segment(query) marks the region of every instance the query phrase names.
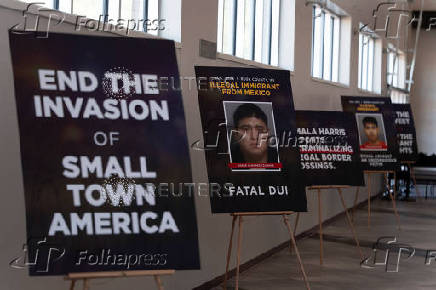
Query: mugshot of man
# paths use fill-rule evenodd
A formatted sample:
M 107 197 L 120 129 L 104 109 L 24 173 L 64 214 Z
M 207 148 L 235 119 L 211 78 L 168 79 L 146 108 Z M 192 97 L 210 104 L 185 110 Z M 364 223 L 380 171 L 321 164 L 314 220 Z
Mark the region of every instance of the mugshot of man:
M 234 130 L 232 131 L 231 142 L 231 150 L 232 162 L 237 163 L 273 163 L 278 162 L 278 158 L 277 149 L 269 145 L 269 139 L 271 133 L 268 127 L 268 118 L 264 111 L 258 106 L 252 103 L 245 103 L 236 108 L 233 114 Z
M 367 150 L 383 150 L 387 149 L 387 144 L 381 140 L 380 139 L 379 135 L 380 133 L 380 129 L 377 122 L 376 118 L 369 116 L 365 117 L 362 120 L 364 132 L 367 138 L 367 142 L 364 142 L 366 143 L 360 145 L 360 149 Z

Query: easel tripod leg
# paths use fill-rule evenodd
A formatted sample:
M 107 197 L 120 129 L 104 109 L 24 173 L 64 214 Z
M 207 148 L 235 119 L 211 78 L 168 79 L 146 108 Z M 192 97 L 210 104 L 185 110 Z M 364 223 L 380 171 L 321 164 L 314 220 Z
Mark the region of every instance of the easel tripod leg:
M 234 215 L 232 221 L 232 226 L 231 231 L 229 244 L 228 249 L 226 265 L 226 269 L 224 279 L 223 285 L 223 289 L 226 290 L 227 288 L 227 283 L 229 267 L 232 249 L 233 237 L 235 224 L 237 217 L 238 216 Z
M 354 226 L 347 209 L 343 196 L 341 188 L 338 188 L 338 191 L 343 207 L 346 214 L 346 217 L 353 235 L 355 241 L 360 255 L 361 261 L 364 259 L 362 251 L 360 247 L 359 241 L 356 234 Z
M 320 247 L 320 265 L 324 264 L 323 263 L 323 234 L 322 217 L 321 198 L 321 191 L 318 187 L 318 211 L 319 225 L 319 229 Z
M 74 290 L 76 281 L 77 280 L 73 279 L 72 278 L 70 286 L 70 290 Z
M 158 290 L 164 290 L 164 288 L 159 275 L 154 275 L 154 277 Z
M 88 279 L 84 278 L 86 279 L 83 279 L 83 290 L 89 290 L 89 283 Z
M 357 186 L 356 193 L 355 192 L 355 197 L 353 205 L 352 214 L 352 220 L 354 223 L 354 217 L 355 211 L 357 204 L 360 188 L 361 187 Z
M 300 270 L 302 274 L 305 284 L 307 290 L 310 290 L 310 286 L 308 282 L 308 281 L 304 268 L 299 252 L 292 229 L 289 222 L 288 217 L 284 214 L 283 216 L 284 222 L 288 229 L 290 236 L 290 238 L 294 248 L 294 250 L 296 254 L 298 262 L 299 262 Z
M 239 216 L 238 231 L 238 237 L 237 254 L 237 258 L 236 277 L 236 283 L 235 290 L 238 290 L 239 288 L 239 277 L 240 259 L 241 248 L 242 234 L 242 224 L 243 220 L 242 216 Z
M 367 178 L 368 186 L 367 191 L 368 189 L 368 228 L 370 228 L 370 223 L 371 207 L 371 177 L 370 173 L 367 173 Z
M 396 202 L 394 197 L 391 192 L 391 188 L 388 180 L 387 173 L 385 175 L 385 179 L 388 184 L 388 191 L 390 198 L 391 199 L 393 208 L 397 223 L 398 227 L 399 231 L 400 229 L 400 222 L 399 217 L 396 206 Z
M 295 236 L 297 228 L 299 221 L 300 216 L 300 212 L 297 212 L 296 214 L 296 218 L 293 231 L 294 236 Z
M 300 212 L 297 212 L 296 215 L 296 217 L 294 225 L 293 234 L 295 238 L 297 228 L 299 221 L 300 216 Z M 292 254 L 292 247 L 290 244 L 290 251 Z

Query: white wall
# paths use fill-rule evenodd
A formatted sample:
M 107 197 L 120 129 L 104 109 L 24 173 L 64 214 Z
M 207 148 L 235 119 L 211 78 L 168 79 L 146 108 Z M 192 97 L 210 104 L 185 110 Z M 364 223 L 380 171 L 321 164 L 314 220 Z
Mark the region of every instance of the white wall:
M 410 101 L 412 107 L 417 134 L 418 150 L 427 154 L 432 154 L 436 153 L 436 142 L 434 125 L 436 122 L 436 84 L 435 80 L 436 72 L 436 29 L 428 31 L 421 29 L 417 54 L 415 74 L 411 92 Z
M 61 277 L 29 278 L 25 270 L 10 269 L 7 263 L 20 253 L 22 245 L 25 241 L 25 221 L 24 198 L 20 160 L 18 128 L 13 87 L 13 82 L 7 29 L 21 20 L 21 12 L 4 7 L 23 8 L 13 0 L 2 0 L 0 7 L 0 138 L 1 145 L 0 158 L 0 183 L 2 187 L 3 200 L 0 204 L 0 227 L 2 231 L 0 238 L 0 288 L 8 290 L 39 289 L 67 289 L 67 284 Z M 305 0 L 297 0 L 296 8 L 295 59 L 295 70 L 291 78 L 296 110 L 341 110 L 340 95 L 363 95 L 357 88 L 358 56 L 358 35 L 352 35 L 350 86 L 339 86 L 313 80 L 310 75 L 311 53 L 311 7 L 305 7 Z M 227 214 L 211 215 L 208 198 L 196 196 L 196 205 L 199 230 L 201 264 L 202 270 L 178 272 L 172 277 L 164 278 L 165 289 L 190 289 L 224 273 L 227 241 L 230 230 L 231 218 Z M 246 64 L 226 59 L 211 60 L 199 57 L 199 39 L 216 41 L 217 0 L 182 0 L 182 42 L 177 51 L 180 72 L 181 76 L 194 76 L 194 65 L 246 66 Z M 245 220 L 244 229 L 242 263 L 287 240 L 288 236 L 280 217 L 252 217 Z M 202 132 L 196 91 L 184 89 L 183 96 L 187 120 L 189 144 L 202 137 Z M 376 5 L 377 1 L 342 0 L 337 2 L 352 16 L 352 29 L 357 29 L 359 22 L 370 22 L 372 10 Z M 126 285 L 133 289 L 146 289 L 154 287 L 152 279 L 142 278 L 103 280 L 91 282 L 91 289 L 96 290 L 126 289 Z M 306 230 L 318 224 L 316 192 L 308 192 L 308 204 L 309 212 L 302 215 L 298 232 Z M 326 191 L 322 198 L 324 218 L 331 217 L 341 212 L 342 208 L 337 193 L 333 191 Z M 207 182 L 206 166 L 203 153 L 198 151 L 191 151 L 192 168 L 194 182 Z M 351 207 L 354 197 L 354 189 L 345 190 L 346 203 Z M 64 24 L 55 31 L 74 33 L 71 25 Z M 382 179 L 374 178 L 374 193 L 380 191 Z M 360 201 L 366 198 L 366 190 L 361 189 Z M 386 67 L 384 58 L 382 68 Z

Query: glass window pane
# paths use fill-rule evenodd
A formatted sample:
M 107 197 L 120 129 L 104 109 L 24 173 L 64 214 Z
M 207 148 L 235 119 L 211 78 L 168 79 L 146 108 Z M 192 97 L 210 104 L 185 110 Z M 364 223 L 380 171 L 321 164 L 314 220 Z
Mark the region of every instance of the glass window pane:
M 244 25 L 244 58 L 251 60 L 253 60 L 254 48 L 254 29 L 255 17 L 254 19 L 255 11 L 255 0 L 245 0 L 245 5 L 244 12 L 245 10 L 244 20 L 245 18 Z
M 340 19 L 339 17 L 335 17 L 334 21 L 333 40 L 333 44 L 332 75 L 332 81 L 335 82 L 339 82 L 339 60 L 340 40 Z
M 261 62 L 262 60 L 262 52 L 263 30 L 263 18 L 264 10 L 263 12 L 264 5 L 263 0 L 256 0 L 255 15 L 255 47 L 254 51 L 255 59 L 256 61 Z
M 279 41 L 279 34 L 280 12 L 280 0 L 272 0 L 272 13 L 271 42 L 271 59 L 270 64 L 275 66 L 278 65 L 278 61 Z
M 312 69 L 312 73 L 313 77 L 322 78 L 321 72 L 322 73 L 321 67 L 322 65 L 322 55 L 321 57 L 322 51 L 322 16 L 321 9 L 315 6 L 313 10 L 313 46 L 312 53 L 313 51 Z
M 403 53 L 399 55 L 399 76 L 398 74 L 399 80 L 399 88 L 405 89 L 406 65 L 405 55 Z
M 239 0 L 238 2 L 237 0 L 237 5 L 236 26 L 236 48 L 235 55 L 239 57 L 243 57 L 244 53 L 244 46 L 245 24 L 245 5 L 244 1 Z
M 116 23 L 119 18 L 119 9 L 120 9 L 119 5 L 120 1 L 118 0 L 108 0 L 108 10 L 107 15 L 108 13 L 108 18 L 113 20 L 109 23 Z M 76 4 L 75 4 L 76 0 L 72 0 L 74 1 L 74 8 Z
M 387 83 L 390 85 L 392 85 L 393 73 L 393 59 L 394 57 L 392 52 L 390 52 L 388 53 L 387 66 Z
M 330 14 L 326 13 L 325 15 L 324 24 L 325 22 L 324 29 L 324 36 L 323 67 L 323 79 L 327 80 L 331 80 L 331 74 L 332 52 L 332 41 L 333 37 L 332 30 L 332 26 L 333 20 Z
M 159 0 L 148 0 L 147 3 L 148 7 L 147 12 L 147 19 L 151 21 L 160 19 L 159 18 Z M 159 30 L 155 28 L 158 28 L 154 25 L 150 27 L 155 29 L 148 29 L 147 32 L 154 35 L 158 35 Z
M 120 10 L 120 18 L 126 20 L 131 19 L 133 15 L 133 0 L 123 0 L 121 1 L 120 2 L 121 5 Z
M 261 62 L 265 64 L 269 64 L 270 62 L 271 30 L 271 10 L 272 6 L 271 4 L 271 0 L 264 0 L 263 17 L 263 29 L 262 50 L 262 60 Z
M 367 90 L 372 91 L 373 89 L 373 81 L 374 75 L 373 77 L 374 61 L 374 51 L 375 47 L 374 44 L 374 40 L 373 38 L 369 38 L 368 55 L 368 71 L 367 82 L 368 80 Z
M 223 51 L 224 53 L 233 55 L 234 53 L 234 38 L 235 28 L 234 30 L 235 11 L 236 9 L 234 0 L 225 0 L 224 3 L 224 9 L 223 32 Z
M 359 51 L 358 70 L 358 87 L 361 88 L 362 88 L 363 66 L 363 61 L 362 63 L 363 57 L 363 34 L 361 33 L 359 33 Z
M 73 13 L 77 15 L 82 15 L 88 18 L 95 19 L 99 19 L 100 15 L 104 14 L 103 13 L 103 1 L 99 1 L 79 0 L 74 0 L 73 5 Z M 118 19 L 118 17 L 115 18 Z
M 59 0 L 59 5 L 58 9 L 61 11 L 68 13 L 72 13 L 72 7 L 71 5 L 73 0 Z
M 38 5 L 53 9 L 54 9 L 54 0 L 19 0 L 26 3 L 39 3 L 37 4 L 34 5 Z M 44 3 L 42 4 L 38 4 L 40 3 Z
M 397 54 L 394 54 L 393 67 L 394 68 L 393 71 L 393 80 L 392 82 L 394 87 L 398 87 L 398 59 Z
M 369 43 L 368 45 L 369 40 L 367 36 L 365 34 L 363 37 L 362 62 L 362 89 L 367 90 L 367 85 L 368 67 L 368 49 Z
M 223 41 L 222 43 L 223 37 L 223 22 L 224 4 L 224 0 L 219 0 L 218 3 L 218 9 L 217 32 L 217 51 L 219 52 L 223 52 Z
M 144 19 L 144 0 L 123 0 L 121 3 L 121 19 L 125 19 L 125 26 L 129 25 L 129 29 L 141 30 L 142 32 L 143 28 L 143 22 L 138 21 Z M 130 20 L 129 24 L 126 23 Z

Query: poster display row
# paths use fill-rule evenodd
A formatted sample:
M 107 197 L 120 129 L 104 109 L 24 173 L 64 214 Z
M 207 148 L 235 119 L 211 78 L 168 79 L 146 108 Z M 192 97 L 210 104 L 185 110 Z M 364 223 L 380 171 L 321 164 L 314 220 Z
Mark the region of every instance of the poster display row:
M 40 261 L 50 261 L 29 268 L 30 275 L 62 275 L 75 272 L 86 272 L 167 269 L 200 269 L 197 225 L 190 160 L 195 148 L 205 153 L 211 211 L 217 213 L 307 211 L 305 186 L 322 185 L 363 186 L 363 170 L 394 170 L 400 161 L 415 161 L 417 154 L 416 135 L 410 105 L 392 105 L 388 98 L 342 96 L 343 111 L 295 111 L 289 71 L 253 68 L 195 66 L 202 129 L 203 147 L 189 148 L 175 49 L 173 41 L 150 39 L 98 37 L 51 33 L 48 38 L 35 38 L 32 34 L 9 33 L 13 69 L 24 188 L 29 259 L 39 255 Z M 55 259 L 50 251 L 41 251 L 42 247 L 57 249 Z

